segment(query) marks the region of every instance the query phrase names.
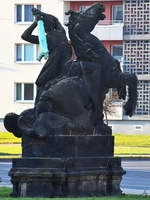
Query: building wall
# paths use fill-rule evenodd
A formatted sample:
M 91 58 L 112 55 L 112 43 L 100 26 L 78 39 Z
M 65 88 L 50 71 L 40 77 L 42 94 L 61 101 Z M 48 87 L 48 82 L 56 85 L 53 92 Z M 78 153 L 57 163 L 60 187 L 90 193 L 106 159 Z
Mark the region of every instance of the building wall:
M 142 135 L 150 135 L 150 121 L 148 120 L 112 120 L 108 123 L 109 125 L 112 129 L 112 133 L 131 135 L 135 134 Z
M 148 0 L 125 0 L 124 9 L 124 34 L 129 36 L 134 35 L 145 35 L 150 34 L 150 14 L 149 16 L 150 10 L 150 1 Z
M 150 19 L 149 15 L 150 11 L 150 1 L 144 0 L 124 0 L 124 34 L 123 38 L 124 38 L 123 44 L 124 48 L 124 71 L 128 73 L 135 73 L 138 78 L 138 99 L 137 106 L 135 114 L 132 118 L 127 117 L 123 114 L 123 120 L 111 120 L 109 123 L 112 128 L 113 133 L 128 134 L 143 134 L 150 135 Z
M 106 9 L 105 13 L 106 17 L 104 21 L 100 21 L 99 24 L 101 26 L 96 26 L 93 32 L 91 32 L 99 38 L 99 39 L 103 41 L 103 43 L 108 51 L 109 52 L 111 53 L 111 46 L 114 45 L 121 45 L 124 43 L 122 42 L 123 36 L 123 31 L 122 33 L 123 28 L 122 25 L 114 25 L 112 26 L 110 21 L 112 20 L 112 6 L 117 5 L 121 5 L 124 3 L 121 1 L 100 1 L 101 4 L 105 5 Z M 70 3 L 70 9 L 76 11 L 78 11 L 80 8 L 80 6 L 88 6 L 99 1 L 72 1 Z M 119 28 L 119 32 L 118 30 Z
M 114 45 L 123 45 L 123 41 L 119 41 L 113 40 L 115 41 L 102 41 L 105 47 L 110 54 L 111 52 L 111 47 Z
M 34 106 L 34 102 L 19 102 L 15 101 L 14 93 L 15 87 L 15 83 L 19 82 L 28 83 L 34 83 L 45 61 L 43 59 L 42 63 L 36 62 L 23 63 L 19 63 L 15 62 L 15 44 L 19 43 L 23 43 L 28 44 L 21 39 L 21 35 L 24 31 L 32 23 L 22 23 L 20 24 L 15 22 L 15 8 L 16 4 L 40 4 L 42 8 L 42 11 L 46 12 L 58 17 L 63 24 L 64 12 L 64 2 L 60 0 L 55 0 L 51 1 L 47 0 L 14 0 L 8 1 L 10 0 L 6 0 L 1 3 L 0 9 L 0 21 L 1 25 L 0 38 L 1 49 L 0 58 L 0 89 L 1 93 L 0 104 L 0 119 L 3 119 L 6 114 L 10 112 L 14 112 L 19 113 L 26 109 Z M 37 34 L 37 31 L 34 32 Z
M 112 6 L 115 5 L 122 5 L 122 1 L 100 1 L 100 4 L 101 3 L 106 7 L 106 11 L 103 13 L 106 15 L 106 19 L 104 20 L 111 20 L 112 18 Z M 70 4 L 70 8 L 75 11 L 78 11 L 81 5 L 84 6 L 88 6 L 99 1 L 82 1 L 78 2 L 74 1 L 76 2 L 71 1 Z
M 133 73 L 137 74 L 139 80 L 138 85 L 138 102 L 136 112 L 135 114 L 139 117 L 140 120 L 141 116 L 145 115 L 149 116 L 149 121 L 150 119 L 150 65 L 150 15 L 149 17 L 150 9 L 150 1 L 144 0 L 138 0 L 140 1 L 132 0 L 125 0 L 124 3 L 124 71 L 129 73 Z
M 116 25 L 112 24 L 114 25 L 110 24 L 109 25 L 107 24 L 100 24 L 104 22 L 102 21 L 100 21 L 98 25 L 97 24 L 92 32 L 92 34 L 96 36 L 98 38 L 103 42 L 104 41 L 122 41 L 123 39 L 123 26 L 122 22 L 121 24 L 114 24 Z M 112 22 L 111 20 L 111 22 L 109 21 L 111 24 Z
M 136 120 L 134 118 L 127 118 L 123 115 L 122 106 L 117 106 L 115 105 L 118 112 L 115 117 L 110 116 L 111 120 L 110 125 L 112 124 L 114 132 L 119 133 L 132 134 L 133 132 L 143 134 L 149 134 L 150 124 L 150 69 L 150 28 L 150 0 L 127 0 L 121 1 L 113 0 L 107 1 L 109 0 L 102 1 L 98 1 L 102 3 L 106 6 L 106 18 L 104 22 L 103 32 L 108 33 L 104 35 L 108 37 L 101 37 L 102 29 L 98 32 L 95 33 L 99 35 L 108 51 L 110 52 L 112 45 L 119 45 L 123 44 L 124 48 L 124 72 L 135 72 L 138 76 L 139 81 L 138 90 L 138 104 L 136 112 Z M 17 82 L 34 83 L 45 61 L 32 63 L 15 63 L 15 43 L 27 43 L 19 37 L 30 24 L 15 24 L 15 4 L 41 4 L 43 11 L 57 16 L 62 24 L 64 23 L 65 19 L 64 11 L 71 9 L 78 10 L 81 5 L 87 6 L 97 1 L 90 0 L 92 1 L 66 0 L 37 0 L 6 0 L 1 4 L 0 11 L 0 21 L 1 25 L 0 38 L 1 47 L 0 60 L 0 83 L 1 87 L 0 110 L 0 119 L 3 119 L 6 113 L 11 112 L 19 113 L 26 109 L 34 106 L 34 102 L 16 102 L 14 95 L 14 84 Z M 104 25 L 112 18 L 112 5 L 120 5 L 124 4 L 124 27 L 119 26 L 124 32 L 118 32 L 118 26 L 109 27 Z M 135 128 L 138 124 L 142 128 Z M 116 34 L 110 34 L 111 31 Z M 144 120 L 143 116 L 148 118 Z M 122 33 L 122 39 L 120 36 Z M 0 124 L 2 124 L 1 120 Z
M 99 1 L 106 6 L 106 10 L 105 14 L 107 16 L 103 23 L 99 23 L 105 25 L 102 30 L 102 26 L 98 26 L 97 31 L 95 29 L 93 33 L 103 41 L 103 43 L 109 52 L 111 52 L 111 45 L 119 45 L 123 44 L 124 53 L 124 61 L 123 66 L 124 72 L 131 73 L 136 73 L 139 79 L 138 84 L 138 102 L 135 115 L 133 118 L 128 118 L 124 115 L 122 115 L 122 121 L 118 121 L 116 116 L 116 121 L 114 121 L 112 116 L 109 118 L 113 120 L 109 123 L 113 123 L 113 131 L 120 133 L 124 132 L 126 134 L 130 133 L 130 134 L 134 133 L 145 134 L 149 134 L 150 124 L 150 66 L 150 14 L 149 16 L 150 10 L 150 0 L 125 0 L 120 2 L 112 1 Z M 105 22 L 112 19 L 112 5 L 124 5 L 124 15 L 123 36 L 122 40 L 117 41 L 117 39 L 111 39 L 116 37 L 112 34 L 110 38 L 110 34 L 109 23 Z M 74 2 L 76 1 L 70 3 L 72 10 L 78 10 L 81 5 L 87 6 L 95 2 L 93 1 L 86 1 Z M 142 127 L 141 129 L 137 127 L 137 129 L 135 128 L 138 124 Z M 117 113 L 119 117 L 121 111 Z M 117 33 L 116 31 L 112 30 L 113 33 Z M 119 34 L 116 34 L 118 39 Z M 143 119 L 146 118 L 146 120 Z

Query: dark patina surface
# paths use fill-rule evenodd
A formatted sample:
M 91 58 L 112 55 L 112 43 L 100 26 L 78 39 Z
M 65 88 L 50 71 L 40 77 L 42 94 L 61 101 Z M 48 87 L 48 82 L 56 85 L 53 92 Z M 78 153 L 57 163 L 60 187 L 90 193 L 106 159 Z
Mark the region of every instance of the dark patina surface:
M 120 63 L 109 54 L 100 40 L 91 33 L 98 21 L 105 18 L 104 12 L 105 8 L 102 4 L 96 3 L 83 12 L 75 12 L 70 10 L 65 14 L 69 15 L 69 20 L 67 25 L 71 42 L 77 57 L 76 62 L 72 58 L 72 49 L 67 37 L 64 29 L 56 17 L 33 8 L 33 14 L 36 19 L 33 23 L 22 35 L 22 39 L 35 44 L 39 43 L 38 36 L 31 34 L 37 25 L 38 20 L 43 20 L 48 44 L 49 56 L 36 81 L 37 89 L 37 93 L 34 108 L 23 111 L 21 114 L 9 113 L 5 116 L 4 123 L 7 130 L 11 132 L 17 137 L 22 137 L 22 158 L 18 159 L 13 159 L 13 166 L 9 173 L 13 184 L 13 191 L 12 196 L 23 197 L 59 197 L 117 195 L 121 195 L 120 182 L 124 172 L 121 166 L 121 158 L 114 158 L 114 140 L 111 129 L 103 122 L 103 103 L 109 88 L 116 88 L 120 99 L 126 99 L 126 86 L 128 86 L 128 99 L 124 107 L 126 115 L 132 116 L 136 107 L 137 95 L 137 77 L 133 74 L 126 74 L 121 71 Z

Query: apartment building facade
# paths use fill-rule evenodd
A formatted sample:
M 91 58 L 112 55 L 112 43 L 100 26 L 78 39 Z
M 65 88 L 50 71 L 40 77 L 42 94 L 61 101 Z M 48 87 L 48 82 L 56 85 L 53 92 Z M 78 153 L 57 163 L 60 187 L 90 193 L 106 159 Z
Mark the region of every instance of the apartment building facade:
M 28 108 L 33 107 L 36 90 L 34 83 L 45 61 L 41 63 L 37 62 L 36 59 L 38 53 L 39 47 L 23 41 L 20 37 L 24 30 L 32 23 L 33 19 L 31 12 L 32 7 L 34 6 L 41 9 L 45 12 L 50 13 L 58 17 L 61 23 L 63 24 L 67 21 L 67 17 L 63 13 L 70 9 L 76 11 L 85 9 L 93 3 L 98 2 L 103 3 L 106 8 L 106 19 L 98 23 L 93 31 L 93 33 L 100 39 L 111 54 L 120 61 L 123 71 L 127 73 L 136 73 L 139 79 L 138 92 L 138 103 L 135 115 L 131 118 L 124 115 L 123 106 L 123 102 L 116 102 L 113 104 L 114 114 L 109 116 L 109 123 L 112 128 L 113 132 L 129 134 L 135 133 L 142 134 L 147 134 L 150 127 L 150 97 L 149 93 L 150 87 L 150 78 L 149 74 L 150 58 L 150 0 L 106 0 L 100 1 L 86 0 L 52 0 L 16 0 L 10 1 L 6 0 L 1 7 L 0 20 L 3 27 L 0 38 L 3 50 L 1 51 L 0 58 L 1 94 L 3 94 L 0 101 L 1 103 L 1 107 L 0 118 L 3 119 L 4 115 L 9 112 L 14 112 L 19 113 Z
M 124 3 L 124 71 L 128 73 L 136 73 L 139 81 L 138 84 L 138 102 L 135 114 L 133 118 L 134 126 L 136 132 L 143 133 L 149 133 L 150 123 L 150 0 L 142 0 L 138 1 L 134 0 L 125 0 Z
M 31 25 L 34 19 L 33 18 L 31 10 L 34 7 L 38 8 L 46 12 L 58 17 L 63 24 L 63 8 L 64 2 L 57 0 L 50 1 L 48 0 L 13 0 L 11 1 L 7 0 L 2 2 L 0 9 L 0 25 L 1 23 L 0 40 L 1 47 L 0 56 L 0 89 L 1 93 L 0 104 L 0 126 L 1 131 L 5 131 L 3 125 L 3 119 L 6 114 L 10 112 L 15 112 L 19 115 L 23 110 L 34 107 L 34 101 L 36 94 L 36 90 L 35 81 L 45 61 L 39 62 L 37 60 L 39 49 L 38 45 L 34 45 L 22 40 L 21 37 L 22 33 Z M 37 34 L 37 30 L 35 30 L 34 34 Z

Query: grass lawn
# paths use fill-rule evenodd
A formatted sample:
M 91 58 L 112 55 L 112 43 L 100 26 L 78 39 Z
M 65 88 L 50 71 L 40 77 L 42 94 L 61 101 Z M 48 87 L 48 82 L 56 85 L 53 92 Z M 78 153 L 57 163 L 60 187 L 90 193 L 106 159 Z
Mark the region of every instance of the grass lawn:
M 141 157 L 143 156 L 150 157 L 150 135 L 125 135 L 113 134 L 115 137 L 115 142 L 114 140 L 115 145 L 114 152 L 115 156 L 133 156 L 137 157 L 137 156 Z M 10 133 L 0 133 L 0 158 L 8 158 L 13 156 L 13 158 L 17 156 L 14 155 L 18 154 L 20 157 L 21 153 L 21 138 L 18 138 L 14 136 Z
M 150 157 L 150 135 L 124 135 L 114 134 L 115 138 L 115 142 L 114 140 L 115 145 L 114 150 L 115 156 L 131 156 L 138 157 Z
M 131 195 L 130 196 L 118 197 L 101 197 L 97 198 L 99 197 L 95 198 L 97 197 L 85 198 L 4 198 L 4 200 L 19 200 L 17 199 L 22 200 L 34 200 L 32 199 L 37 200 L 51 200 L 49 199 L 54 200 L 150 200 L 150 197 L 135 196 Z
M 150 200 L 150 196 L 136 195 L 123 195 L 119 197 L 94 197 L 86 198 L 88 197 L 84 198 L 51 198 L 53 200 Z M 0 197 L 1 199 L 10 200 L 32 200 L 30 199 L 39 200 L 50 200 L 50 198 L 11 198 L 9 196 L 12 191 L 12 189 L 10 188 L 4 187 L 0 187 Z
M 132 155 L 139 155 L 150 156 L 150 147 L 131 147 L 133 146 L 129 147 L 119 146 L 115 146 L 114 149 L 115 155 L 120 155 L 118 154 L 123 155 L 129 154 Z
M 15 137 L 12 133 L 0 133 L 0 144 L 9 144 L 7 143 L 12 144 L 17 143 L 21 143 L 21 138 L 19 138 Z
M 140 147 L 149 147 L 150 149 L 150 135 L 125 135 L 113 134 L 115 137 L 115 146 L 125 146 Z
M 8 145 L 4 144 L 1 144 L 0 147 L 0 154 L 6 154 L 4 155 L 9 154 L 7 155 L 12 154 L 21 154 L 22 152 L 21 147 L 21 143 L 20 145 L 12 144 L 6 144 Z

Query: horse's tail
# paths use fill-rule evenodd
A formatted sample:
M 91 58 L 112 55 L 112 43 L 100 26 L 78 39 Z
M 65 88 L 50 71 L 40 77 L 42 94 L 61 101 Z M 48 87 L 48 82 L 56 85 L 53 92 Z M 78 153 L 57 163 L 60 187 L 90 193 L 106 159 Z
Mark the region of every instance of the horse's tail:
M 131 117 L 134 113 L 136 108 L 137 102 L 137 78 L 135 74 L 131 74 L 133 75 L 130 75 L 130 78 L 128 84 L 128 100 L 126 104 L 125 105 L 124 104 L 125 114 L 130 116 Z

